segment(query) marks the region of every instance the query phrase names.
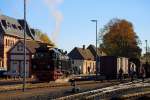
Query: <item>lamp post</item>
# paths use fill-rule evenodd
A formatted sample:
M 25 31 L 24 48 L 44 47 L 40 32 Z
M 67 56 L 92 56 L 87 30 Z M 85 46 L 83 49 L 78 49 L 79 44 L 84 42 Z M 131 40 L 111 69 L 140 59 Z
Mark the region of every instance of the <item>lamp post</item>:
M 97 20 L 91 20 L 91 21 L 96 23 L 96 45 L 95 43 L 96 47 L 96 53 L 95 57 L 96 61 L 96 78 L 98 74 L 98 70 L 97 61 Z
M 24 0 L 24 64 L 23 68 L 24 66 L 23 74 L 24 72 L 23 77 L 23 87 L 22 91 L 24 92 L 25 91 L 26 77 L 26 0 Z
M 146 58 L 146 64 L 148 62 L 147 59 L 148 61 L 147 56 L 147 40 L 145 40 L 146 46 L 146 54 L 145 52 Z

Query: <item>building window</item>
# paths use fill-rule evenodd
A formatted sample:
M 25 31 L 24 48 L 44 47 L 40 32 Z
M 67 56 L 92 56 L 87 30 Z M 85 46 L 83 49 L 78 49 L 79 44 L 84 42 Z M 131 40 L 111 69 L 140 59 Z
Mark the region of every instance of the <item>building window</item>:
M 14 29 L 18 29 L 17 28 L 15 24 L 12 24 L 12 26 Z
M 10 46 L 10 40 L 7 40 L 7 45 Z
M 92 62 L 90 62 L 90 67 L 92 67 Z
M 90 74 L 91 69 L 89 65 L 87 68 L 88 74 Z
M 21 45 L 20 48 L 21 51 L 23 51 L 23 47 L 25 46 Z
M 7 40 L 7 44 L 8 46 L 12 46 L 12 41 L 11 40 Z
M 6 42 L 5 40 L 6 44 L 6 47 L 8 45 L 7 40 L 6 38 Z
M 11 26 L 9 22 L 7 22 L 7 26 L 11 28 Z
M 13 64 L 17 64 L 17 61 L 13 61 Z
M 13 41 L 11 40 L 10 42 L 10 46 L 13 46 Z
M 14 41 L 12 41 L 12 45 L 14 45 Z
M 7 46 L 7 38 L 5 41 L 5 45 Z
M 7 27 L 6 20 L 1 20 L 2 23 L 5 28 Z
M 22 30 L 22 27 L 20 26 L 18 26 L 19 30 Z
M 86 68 L 88 64 L 87 63 L 86 61 Z
M 17 48 L 18 51 L 23 51 L 23 45 L 18 45 Z

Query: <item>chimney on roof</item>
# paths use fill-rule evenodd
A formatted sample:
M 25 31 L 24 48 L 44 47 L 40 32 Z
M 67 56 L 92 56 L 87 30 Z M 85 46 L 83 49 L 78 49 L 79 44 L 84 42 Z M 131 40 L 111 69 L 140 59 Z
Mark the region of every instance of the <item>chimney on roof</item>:
M 83 45 L 83 50 L 85 50 L 85 45 Z

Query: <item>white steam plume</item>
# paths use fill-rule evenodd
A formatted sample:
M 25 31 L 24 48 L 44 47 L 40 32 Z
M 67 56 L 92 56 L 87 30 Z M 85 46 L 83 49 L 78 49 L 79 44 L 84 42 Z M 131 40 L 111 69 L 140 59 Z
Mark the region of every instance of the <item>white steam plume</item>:
M 58 10 L 59 5 L 63 3 L 63 0 L 44 0 L 45 2 L 48 6 L 52 15 L 55 19 L 55 28 L 53 32 L 51 37 L 52 37 L 53 42 L 57 43 L 55 42 L 57 42 L 57 38 L 61 28 L 61 24 L 63 19 L 63 16 L 59 9 Z
M 30 3 L 31 0 L 26 0 L 27 4 Z

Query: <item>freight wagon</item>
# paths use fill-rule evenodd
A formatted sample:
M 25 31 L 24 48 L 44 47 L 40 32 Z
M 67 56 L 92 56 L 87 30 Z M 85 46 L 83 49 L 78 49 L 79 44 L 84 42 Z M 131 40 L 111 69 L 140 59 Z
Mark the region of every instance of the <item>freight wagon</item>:
M 128 58 L 122 57 L 108 56 L 101 56 L 100 59 L 100 75 L 105 76 L 107 80 L 108 79 L 116 79 L 118 77 L 119 71 L 121 68 L 123 71 L 123 75 L 128 75 Z

